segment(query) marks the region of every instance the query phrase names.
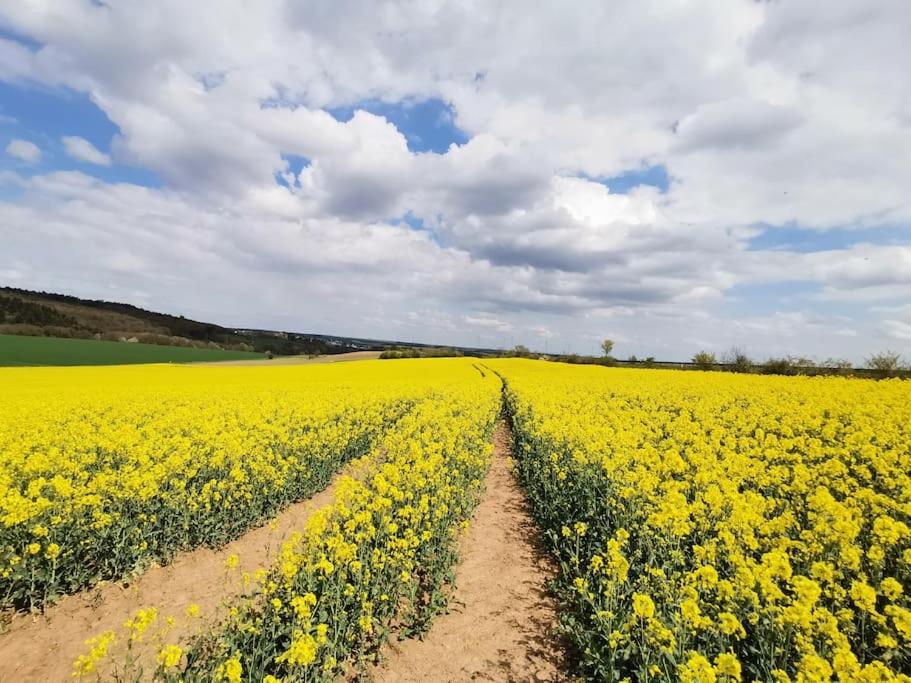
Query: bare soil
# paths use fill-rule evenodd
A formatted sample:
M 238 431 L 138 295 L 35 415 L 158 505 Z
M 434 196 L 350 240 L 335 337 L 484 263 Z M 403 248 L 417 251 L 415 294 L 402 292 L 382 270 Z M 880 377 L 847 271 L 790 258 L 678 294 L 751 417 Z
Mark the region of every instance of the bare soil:
M 289 506 L 271 522 L 248 533 L 218 550 L 201 549 L 180 553 L 166 566 L 153 566 L 129 582 L 104 582 L 91 589 L 64 598 L 41 613 L 13 615 L 0 636 L 0 682 L 70 681 L 74 659 L 86 652 L 85 640 L 108 630 L 114 630 L 121 642 L 125 635 L 124 624 L 140 608 L 155 607 L 158 611 L 158 624 L 149 630 L 147 641 L 152 641 L 168 616 L 175 616 L 175 625 L 168 631 L 165 642 L 176 643 L 198 630 L 202 620 L 213 618 L 224 601 L 244 591 L 242 574 L 269 566 L 282 544 L 293 531 L 300 530 L 314 511 L 332 502 L 340 474 L 329 486 L 306 501 Z M 360 477 L 366 470 L 366 457 L 352 462 L 342 470 L 345 475 Z M 199 605 L 200 617 L 188 618 L 185 612 L 193 604 Z M 225 563 L 231 555 L 238 555 L 238 567 L 230 570 Z
M 555 572 L 553 564 L 539 547 L 536 527 L 531 519 L 527 502 L 513 472 L 510 457 L 510 434 L 505 424 L 500 423 L 494 437 L 494 458 L 486 483 L 486 491 L 476 511 L 475 517 L 460 546 L 462 560 L 456 574 L 456 588 L 449 613 L 439 617 L 423 640 L 390 641 L 381 653 L 383 661 L 366 672 L 372 680 L 384 683 L 399 683 L 425 681 L 567 681 L 563 647 L 555 632 L 557 621 L 555 604 L 545 585 Z
M 323 355 L 313 357 L 304 355 L 294 356 L 279 356 L 272 359 L 251 360 L 215 361 L 210 362 L 192 363 L 192 365 L 225 366 L 278 366 L 343 362 L 348 361 L 377 359 L 381 352 L 377 351 L 356 351 L 347 353 Z

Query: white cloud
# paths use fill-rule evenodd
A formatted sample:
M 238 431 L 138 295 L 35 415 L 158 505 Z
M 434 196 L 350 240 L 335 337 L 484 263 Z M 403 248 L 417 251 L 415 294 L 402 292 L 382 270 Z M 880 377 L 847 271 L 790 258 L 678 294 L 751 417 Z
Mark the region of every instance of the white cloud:
M 529 329 L 534 335 L 541 339 L 549 339 L 554 337 L 555 335 L 552 331 L 545 327 L 539 326 L 534 326 Z
M 797 131 L 802 122 L 802 117 L 797 111 L 773 105 L 767 102 L 742 99 L 735 99 L 719 102 L 712 102 L 701 105 L 692 113 L 682 119 L 676 127 L 676 147 L 682 150 L 706 148 L 735 148 L 748 149 L 782 144 L 784 136 Z
M 20 161 L 30 164 L 35 164 L 41 161 L 42 155 L 41 149 L 36 145 L 30 141 L 19 139 L 12 139 L 5 148 L 6 154 Z
M 111 166 L 111 157 L 97 149 L 92 143 L 82 137 L 74 136 L 64 136 L 62 140 L 67 155 L 76 160 L 96 165 Z
M 498 332 L 509 332 L 513 330 L 513 325 L 505 321 L 485 315 L 464 315 L 461 320 L 467 325 L 473 327 L 492 330 Z
M 911 323 L 895 320 L 885 320 L 883 325 L 887 335 L 895 339 L 905 341 L 911 341 Z
M 911 6 L 901 0 L 844 0 L 822 17 L 811 0 L 766 3 L 701 0 L 685 3 L 648 0 L 619 7 L 599 3 L 490 3 L 244 2 L 105 4 L 72 1 L 53 4 L 16 3 L 0 10 L 0 22 L 41 45 L 38 49 L 0 38 L 0 79 L 25 87 L 68 88 L 88 94 L 119 129 L 110 146 L 117 160 L 150 169 L 166 182 L 163 190 L 105 185 L 80 174 L 0 178 L 23 195 L 0 205 L 8 260 L 55 265 L 42 286 L 100 295 L 101 282 L 145 296 L 165 310 L 179 304 L 236 322 L 385 336 L 436 332 L 471 343 L 476 329 L 516 334 L 516 342 L 531 343 L 547 329 L 554 349 L 600 338 L 603 321 L 639 355 L 686 357 L 705 339 L 772 349 L 786 341 L 795 353 L 854 354 L 894 333 L 897 316 L 868 308 L 910 299 L 911 198 L 911 47 Z M 389 103 L 433 97 L 444 99 L 470 140 L 441 154 L 414 154 L 407 148 L 409 131 L 362 110 L 343 123 L 322 109 L 373 99 Z M 748 248 L 761 223 L 822 231 L 897 225 L 891 244 L 859 244 L 809 253 Z M 666 194 L 645 186 L 621 196 L 596 180 L 651 165 L 665 165 L 672 182 Z M 734 296 L 744 288 L 782 286 L 794 281 L 807 285 L 804 295 L 769 294 L 760 314 L 734 307 Z M 67 138 L 67 153 L 89 163 L 110 163 L 110 158 L 80 138 Z M 421 231 L 388 224 L 407 214 L 424 222 Z M 296 177 L 288 171 L 287 154 L 310 160 Z M 199 34 L 193 27 L 217 15 L 219 30 Z M 181 297 L 189 273 L 207 285 Z M 255 298 L 244 292 L 242 282 L 262 283 Z

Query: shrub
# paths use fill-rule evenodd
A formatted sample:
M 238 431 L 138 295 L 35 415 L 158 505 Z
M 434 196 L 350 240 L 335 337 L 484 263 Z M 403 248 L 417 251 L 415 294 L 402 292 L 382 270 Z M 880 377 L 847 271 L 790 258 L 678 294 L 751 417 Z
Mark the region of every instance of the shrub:
M 716 355 L 707 351 L 700 351 L 694 355 L 691 362 L 699 369 L 704 370 L 714 370 L 717 363 Z
M 765 361 L 760 367 L 761 374 L 778 375 L 787 375 L 794 374 L 794 369 L 790 359 L 786 357 L 776 358 L 772 357 Z
M 729 371 L 741 373 L 748 373 L 752 371 L 753 367 L 753 362 L 743 349 L 734 346 L 726 352 L 723 361 Z
M 853 364 L 848 359 L 828 358 L 820 364 L 820 367 L 826 368 L 827 370 L 834 371 L 833 374 L 845 375 L 850 374 L 853 369 Z
M 789 356 L 788 358 L 793 370 L 793 374 L 812 374 L 818 367 L 817 363 L 812 359 L 804 357 L 797 357 Z
M 898 375 L 903 368 L 903 362 L 902 357 L 899 353 L 891 351 L 885 351 L 869 356 L 866 361 L 866 366 L 876 372 L 879 377 L 892 377 Z

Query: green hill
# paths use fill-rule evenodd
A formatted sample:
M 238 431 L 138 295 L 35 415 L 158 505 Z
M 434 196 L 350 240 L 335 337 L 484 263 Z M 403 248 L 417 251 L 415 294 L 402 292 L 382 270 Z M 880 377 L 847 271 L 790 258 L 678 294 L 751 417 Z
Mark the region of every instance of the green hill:
M 0 335 L 9 335 L 117 342 L 130 341 L 150 345 L 202 350 L 267 353 L 278 355 L 321 355 L 374 348 L 362 343 L 355 344 L 328 337 L 252 329 L 236 330 L 214 324 L 147 310 L 133 305 L 109 301 L 83 299 L 69 295 L 0 287 Z

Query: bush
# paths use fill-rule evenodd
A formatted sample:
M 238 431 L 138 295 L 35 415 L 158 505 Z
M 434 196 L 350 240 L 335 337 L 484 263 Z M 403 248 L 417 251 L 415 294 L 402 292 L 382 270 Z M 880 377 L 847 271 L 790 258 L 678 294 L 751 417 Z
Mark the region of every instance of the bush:
M 24 336 L 45 336 L 45 328 L 39 326 L 28 324 L 17 323 L 13 324 L 0 324 L 0 334 Z
M 746 352 L 738 347 L 734 346 L 726 352 L 723 361 L 729 371 L 740 373 L 750 373 L 753 369 L 754 364 Z
M 853 369 L 853 364 L 848 359 L 828 358 L 819 365 L 826 369 L 834 372 L 832 374 L 846 375 L 850 374 Z
M 902 356 L 898 353 L 891 351 L 885 351 L 869 356 L 866 361 L 866 366 L 875 371 L 878 376 L 883 377 L 893 377 L 899 374 L 903 369 L 903 363 Z
M 801 357 L 788 356 L 788 360 L 792 368 L 793 374 L 806 374 L 807 371 L 812 371 L 818 367 L 817 363 L 812 359 L 800 356 Z
M 776 375 L 789 375 L 794 374 L 794 369 L 789 358 L 784 357 L 778 358 L 773 357 L 765 361 L 760 367 L 760 372 L 763 374 Z
M 705 351 L 700 351 L 694 355 L 691 362 L 700 370 L 711 370 L 715 369 L 717 363 L 716 354 Z
M 818 366 L 813 360 L 805 357 L 798 357 L 790 356 L 777 358 L 772 356 L 759 367 L 761 374 L 793 375 L 804 374 L 814 374 Z

